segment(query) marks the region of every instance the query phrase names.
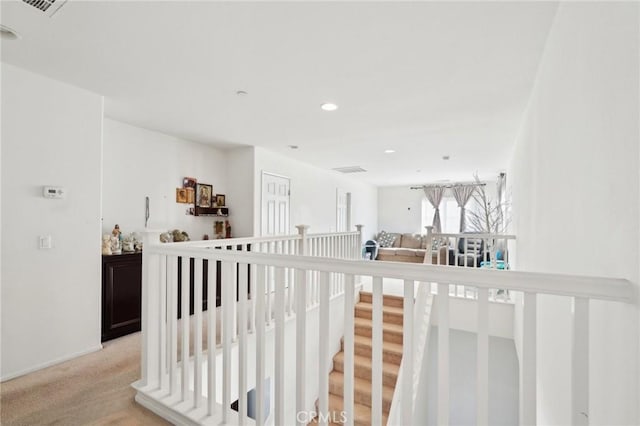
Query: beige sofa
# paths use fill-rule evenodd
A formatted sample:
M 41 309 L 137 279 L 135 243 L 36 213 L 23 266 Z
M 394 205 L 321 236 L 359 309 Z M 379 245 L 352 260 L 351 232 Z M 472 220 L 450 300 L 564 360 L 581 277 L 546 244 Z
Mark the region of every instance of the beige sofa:
M 379 247 L 376 260 L 387 261 L 417 263 L 424 263 L 426 251 L 426 238 L 418 234 L 404 233 L 406 234 L 390 233 L 396 237 L 393 244 L 390 248 Z M 440 264 L 447 265 L 447 247 L 441 247 Z M 437 251 L 432 251 L 432 264 L 438 264 L 438 256 Z

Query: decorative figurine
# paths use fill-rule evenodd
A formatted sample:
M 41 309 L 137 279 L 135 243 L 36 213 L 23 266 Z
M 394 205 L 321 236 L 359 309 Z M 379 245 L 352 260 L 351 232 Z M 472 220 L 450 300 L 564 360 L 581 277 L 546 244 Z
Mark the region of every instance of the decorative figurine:
M 102 255 L 112 255 L 111 244 L 111 237 L 113 237 L 109 234 L 104 234 L 102 237 Z
M 121 248 L 120 241 L 117 236 L 112 235 L 110 238 L 111 240 L 111 248 L 112 254 L 121 254 Z
M 163 243 L 168 243 L 173 241 L 173 237 L 171 233 L 169 232 L 165 232 L 161 234 L 160 235 L 160 242 Z
M 122 251 L 126 253 L 131 253 L 135 252 L 135 238 L 133 234 L 130 234 L 122 239 Z
M 174 242 L 179 242 L 190 241 L 190 239 L 188 235 L 185 231 L 181 231 L 177 229 L 176 229 L 172 231 L 173 239 Z
M 122 240 L 122 234 L 120 230 L 120 228 L 118 224 L 116 224 L 112 232 L 112 235 L 120 240 Z
M 227 239 L 231 238 L 231 226 L 229 220 L 225 220 L 225 224 L 226 236 Z

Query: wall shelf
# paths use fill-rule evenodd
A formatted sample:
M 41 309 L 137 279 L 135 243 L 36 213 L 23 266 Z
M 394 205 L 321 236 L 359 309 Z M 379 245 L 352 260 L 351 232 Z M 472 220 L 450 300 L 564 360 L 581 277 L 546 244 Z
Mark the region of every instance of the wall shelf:
M 229 207 L 214 207 L 208 208 L 195 206 L 194 213 L 195 211 L 195 216 L 221 217 L 229 217 Z

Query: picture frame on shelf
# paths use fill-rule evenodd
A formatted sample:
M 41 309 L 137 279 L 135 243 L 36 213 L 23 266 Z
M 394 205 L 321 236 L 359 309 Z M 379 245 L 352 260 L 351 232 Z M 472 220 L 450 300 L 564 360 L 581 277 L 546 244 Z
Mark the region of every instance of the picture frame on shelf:
M 196 206 L 204 208 L 208 208 L 212 207 L 212 193 L 213 195 L 212 185 L 206 184 L 196 183 Z
M 223 194 L 216 194 L 216 202 L 215 206 L 218 207 L 225 207 L 226 203 L 226 196 Z
M 183 188 L 190 188 L 195 189 L 197 184 L 197 179 L 190 177 L 184 177 L 183 180 Z
M 194 204 L 195 200 L 195 189 L 190 187 L 188 188 L 184 188 L 186 191 L 187 199 L 187 203 L 190 204 Z
M 188 203 L 188 199 L 187 188 L 176 188 L 176 202 L 179 203 Z

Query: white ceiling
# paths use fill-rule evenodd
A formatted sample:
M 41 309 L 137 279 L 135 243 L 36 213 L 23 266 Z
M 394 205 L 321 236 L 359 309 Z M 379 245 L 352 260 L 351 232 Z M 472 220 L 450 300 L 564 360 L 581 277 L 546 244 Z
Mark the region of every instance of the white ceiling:
M 1 60 L 104 95 L 106 114 L 116 119 L 189 139 L 225 147 L 234 144 L 261 146 L 324 168 L 359 165 L 369 171 L 354 176 L 378 185 L 418 184 L 444 179 L 469 180 L 475 170 L 484 176 L 494 176 L 506 166 L 557 5 L 546 2 L 505 3 L 501 2 L 434 2 L 424 3 L 338 2 L 234 3 L 145 1 L 141 2 L 94 2 L 71 0 L 51 19 L 20 1 L 2 1 L 1 22 L 21 32 L 21 41 L 2 41 Z M 329 113 L 319 110 L 321 102 L 337 102 L 339 110 Z M 248 91 L 247 97 L 236 96 L 238 90 Z M 395 154 L 383 154 L 384 149 L 396 149 Z M 442 161 L 442 155 L 451 155 L 451 161 Z M 287 145 L 299 145 L 299 150 L 290 150 Z

